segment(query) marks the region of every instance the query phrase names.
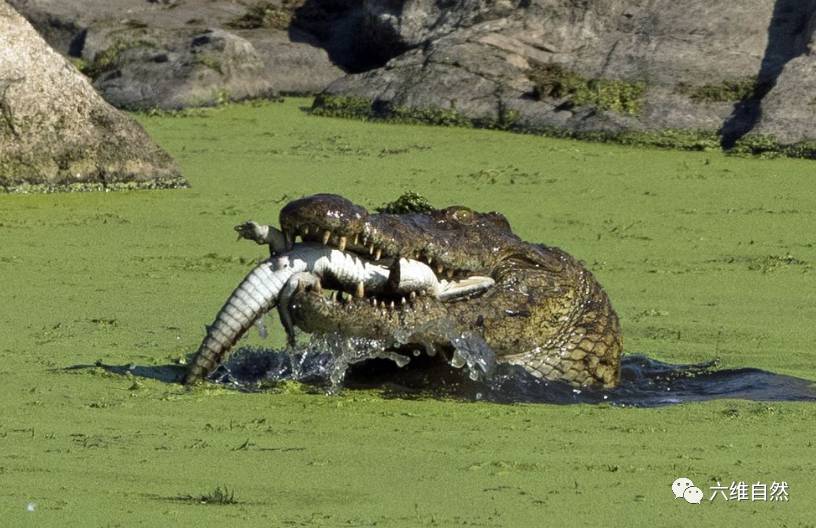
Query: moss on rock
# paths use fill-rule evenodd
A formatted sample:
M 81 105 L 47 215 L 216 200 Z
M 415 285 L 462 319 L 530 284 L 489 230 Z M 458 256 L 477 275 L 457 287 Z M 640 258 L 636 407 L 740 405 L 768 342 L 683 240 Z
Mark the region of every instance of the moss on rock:
M 593 106 L 601 110 L 609 110 L 623 114 L 635 115 L 639 113 L 642 100 L 646 87 L 644 83 L 635 83 L 618 80 L 600 78 L 596 79 L 587 79 L 576 73 L 557 64 L 535 64 L 528 74 L 528 78 L 534 83 L 534 96 L 539 100 L 547 98 L 565 99 L 575 106 Z
M 114 43 L 94 56 L 93 60 L 89 62 L 83 61 L 74 61 L 74 63 L 84 74 L 93 79 L 95 79 L 107 72 L 116 69 L 121 54 L 128 50 L 138 48 L 155 48 L 156 44 L 148 40 L 140 39 L 130 41 L 122 39 L 117 39 Z
M 721 137 L 717 131 L 698 129 L 680 129 L 607 131 L 603 130 L 578 131 L 565 128 L 517 126 L 518 115 L 513 111 L 502 112 L 502 119 L 472 119 L 452 109 L 417 109 L 403 108 L 380 104 L 361 97 L 341 96 L 322 94 L 316 97 L 309 112 L 313 115 L 389 122 L 394 123 L 424 124 L 496 129 L 561 138 L 578 139 L 587 141 L 694 151 L 722 150 Z M 816 159 L 816 141 L 806 141 L 793 144 L 783 144 L 771 136 L 750 134 L 740 140 L 735 147 L 727 152 L 737 155 L 754 155 L 762 157 L 784 156 L 797 158 Z
M 431 107 L 427 108 L 418 108 L 399 106 L 379 101 L 374 101 L 361 97 L 320 94 L 314 100 L 310 113 L 317 116 L 336 117 L 366 120 L 383 120 L 396 123 L 409 124 L 426 124 L 440 126 L 449 126 L 469 128 L 482 128 L 506 130 L 511 129 L 515 124 L 518 118 L 518 112 L 501 107 L 497 118 L 471 118 L 465 115 L 454 107 L 448 108 Z
M 798 142 L 790 144 L 780 144 L 773 136 L 760 134 L 749 134 L 739 139 L 730 152 L 737 154 L 748 155 L 752 155 L 764 158 L 773 158 L 783 156 L 797 158 L 816 159 L 816 141 L 812 140 Z
M 296 0 L 284 0 L 284 2 L 279 6 L 269 2 L 261 2 L 249 7 L 245 13 L 225 25 L 231 28 L 236 29 L 255 29 L 262 28 L 287 29 L 291 24 L 294 18 L 294 11 L 301 6 L 303 2 Z
M 756 77 L 748 77 L 740 79 L 732 79 L 717 83 L 694 86 L 682 83 L 676 86 L 677 92 L 687 96 L 692 100 L 699 103 L 714 102 L 735 102 L 751 98 L 757 89 L 758 85 Z

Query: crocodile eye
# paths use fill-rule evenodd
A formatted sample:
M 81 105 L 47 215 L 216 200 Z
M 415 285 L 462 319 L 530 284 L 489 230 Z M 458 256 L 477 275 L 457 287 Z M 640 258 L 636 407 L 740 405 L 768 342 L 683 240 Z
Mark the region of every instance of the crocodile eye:
M 450 211 L 450 217 L 454 220 L 460 223 L 465 224 L 471 224 L 474 220 L 474 215 L 473 211 L 467 208 L 457 208 Z

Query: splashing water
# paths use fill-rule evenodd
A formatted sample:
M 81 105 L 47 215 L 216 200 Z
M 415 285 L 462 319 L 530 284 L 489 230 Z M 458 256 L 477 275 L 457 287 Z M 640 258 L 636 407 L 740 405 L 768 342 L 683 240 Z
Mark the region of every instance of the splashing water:
M 432 396 L 509 403 L 517 402 L 562 404 L 579 403 L 610 403 L 615 405 L 648 407 L 724 398 L 764 401 L 816 401 L 816 385 L 811 381 L 750 368 L 719 371 L 715 361 L 688 365 L 672 365 L 639 355 L 623 356 L 620 387 L 610 390 L 581 390 L 560 382 L 545 381 L 533 376 L 521 367 L 498 363 L 492 350 L 479 336 L 467 334 L 449 336 L 453 350 L 443 354 L 427 345 L 424 353 L 412 350 L 403 353 L 392 350 L 409 341 L 409 335 L 396 336 L 392 342 L 328 334 L 312 336 L 310 341 L 287 351 L 246 348 L 239 349 L 227 363 L 216 372 L 214 380 L 244 390 L 258 390 L 270 384 L 288 381 L 295 381 L 324 387 L 330 395 L 344 388 L 381 388 L 386 396 L 405 397 Z
M 408 331 L 400 330 L 394 336 L 394 345 L 405 345 L 423 340 L 417 337 L 427 333 L 437 336 L 444 336 L 445 340 L 454 348 L 448 364 L 457 369 L 461 369 L 466 366 L 467 377 L 472 381 L 486 380 L 491 378 L 494 372 L 496 364 L 496 357 L 494 352 L 480 336 L 470 333 L 459 333 L 454 330 L 454 323 L 444 319 L 438 319 Z M 437 352 L 432 344 L 426 342 L 424 346 L 427 354 L 432 357 L 436 356 Z
M 410 361 L 409 357 L 387 349 L 385 341 L 355 337 L 347 337 L 336 334 L 315 334 L 307 344 L 299 344 L 293 349 L 282 351 L 260 349 L 242 348 L 220 369 L 215 373 L 214 381 L 245 388 L 260 381 L 274 382 L 291 381 L 310 383 L 328 382 L 328 393 L 336 393 L 341 387 L 347 372 L 351 366 L 371 359 L 382 359 L 391 360 L 397 367 L 405 367 Z

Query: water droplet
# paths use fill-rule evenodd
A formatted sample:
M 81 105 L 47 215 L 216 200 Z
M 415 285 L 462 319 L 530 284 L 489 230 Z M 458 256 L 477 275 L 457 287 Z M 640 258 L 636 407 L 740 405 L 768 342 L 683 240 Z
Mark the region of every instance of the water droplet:
M 453 354 L 450 361 L 451 366 L 458 369 L 463 367 L 466 363 L 464 358 L 461 353 L 460 349 L 456 349 Z

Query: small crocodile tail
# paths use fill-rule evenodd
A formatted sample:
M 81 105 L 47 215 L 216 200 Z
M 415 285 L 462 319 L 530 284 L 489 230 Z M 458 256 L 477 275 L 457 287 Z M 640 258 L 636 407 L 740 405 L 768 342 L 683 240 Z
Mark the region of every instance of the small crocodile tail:
M 207 327 L 207 332 L 186 372 L 183 383 L 190 384 L 197 382 L 207 377 L 221 364 L 235 344 L 257 319 L 276 305 L 281 289 L 293 272 L 289 269 L 273 270 L 271 261 L 264 261 L 253 269 L 232 293 L 217 315 L 213 323 Z

